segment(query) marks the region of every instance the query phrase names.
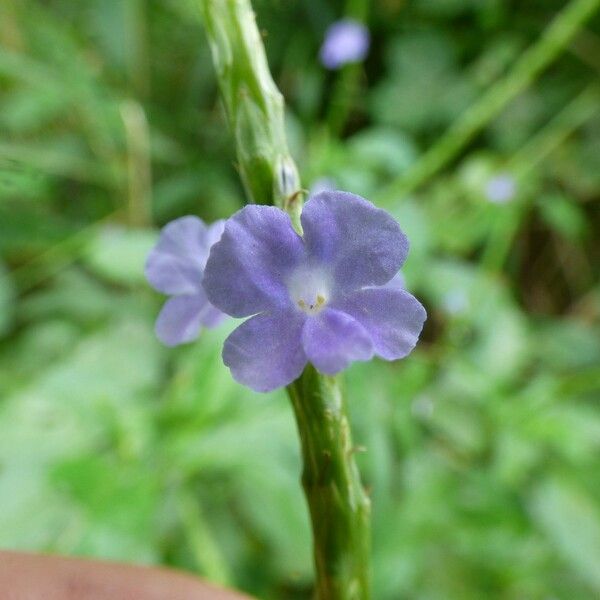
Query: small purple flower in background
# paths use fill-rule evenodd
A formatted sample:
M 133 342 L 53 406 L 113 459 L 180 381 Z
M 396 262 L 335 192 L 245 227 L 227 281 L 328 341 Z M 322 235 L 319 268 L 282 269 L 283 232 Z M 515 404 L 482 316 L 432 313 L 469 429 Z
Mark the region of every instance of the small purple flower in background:
M 334 374 L 348 366 L 352 361 L 371 359 L 375 354 L 389 361 L 403 358 L 414 348 L 426 317 L 425 309 L 413 296 L 400 287 L 401 280 L 395 278 L 408 253 L 408 241 L 395 220 L 386 212 L 355 194 L 336 191 L 317 194 L 306 202 L 301 217 L 303 237 L 296 233 L 287 214 L 276 207 L 249 205 L 227 220 L 222 238 L 212 249 L 205 271 L 204 286 L 210 302 L 233 317 L 250 317 L 229 336 L 224 345 L 223 358 L 236 380 L 257 391 L 269 391 L 288 384 L 298 378 L 309 360 L 322 373 Z
M 219 240 L 223 232 L 224 220 L 219 220 L 208 227 L 200 218 L 193 216 L 185 216 L 169 223 L 161 231 L 158 242 L 149 255 L 145 267 L 146 278 L 156 290 L 173 297 L 167 300 L 158 317 L 156 324 L 156 332 L 159 339 L 169 347 L 192 341 L 199 335 L 202 326 L 215 327 L 225 315 L 209 302 L 202 286 L 205 265 L 212 245 Z
M 516 190 L 516 183 L 513 177 L 506 173 L 501 173 L 491 178 L 486 184 L 485 191 L 487 198 L 490 202 L 497 203 L 504 203 L 510 201 L 515 196 Z
M 338 69 L 346 64 L 358 62 L 362 61 L 366 56 L 368 52 L 370 44 L 370 35 L 368 29 L 360 22 L 350 19 L 342 19 L 332 24 L 326 32 L 324 41 L 320 51 L 320 59 L 324 66 L 329 69 Z

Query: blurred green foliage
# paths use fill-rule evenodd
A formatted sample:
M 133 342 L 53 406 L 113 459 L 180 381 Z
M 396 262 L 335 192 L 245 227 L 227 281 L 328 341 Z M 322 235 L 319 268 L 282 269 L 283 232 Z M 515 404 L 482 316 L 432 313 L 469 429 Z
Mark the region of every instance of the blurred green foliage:
M 426 302 L 430 316 L 418 351 L 398 364 L 355 364 L 345 376 L 356 441 L 368 450 L 358 458 L 373 500 L 375 599 L 592 598 L 600 596 L 600 288 L 598 283 L 600 167 L 600 20 L 595 14 L 529 87 L 505 104 L 421 186 L 405 196 L 381 194 L 421 168 L 424 153 L 497 82 L 508 76 L 519 55 L 538 40 L 563 2 L 385 0 L 369 3 L 373 45 L 365 65 L 331 75 L 316 60 L 326 25 L 344 13 L 340 3 L 255 1 L 275 77 L 288 101 L 289 136 L 307 188 L 321 177 L 333 178 L 338 186 L 379 201 L 398 218 L 413 244 L 405 270 L 408 287 Z M 310 598 L 311 561 L 308 519 L 299 485 L 298 441 L 285 394 L 256 395 L 234 383 L 220 361 L 220 346 L 234 323 L 204 334 L 197 344 L 171 351 L 161 347 L 151 331 L 161 300 L 144 285 L 142 267 L 159 225 L 189 212 L 210 220 L 231 214 L 244 202 L 197 8 L 193 0 L 68 1 L 3 0 L 0 6 L 0 546 L 175 565 L 268 599 Z M 505 202 L 490 202 L 489 187 L 499 174 L 514 179 L 515 195 Z

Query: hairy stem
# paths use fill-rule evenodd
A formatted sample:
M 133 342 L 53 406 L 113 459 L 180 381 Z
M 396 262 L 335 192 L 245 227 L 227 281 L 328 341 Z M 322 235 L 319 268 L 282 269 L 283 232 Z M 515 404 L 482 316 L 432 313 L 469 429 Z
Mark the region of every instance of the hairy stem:
M 307 499 L 313 526 L 315 563 L 317 571 L 317 597 L 323 600 L 327 599 L 362 600 L 369 598 L 370 512 L 370 502 L 362 486 L 359 473 L 353 457 L 355 450 L 352 443 L 350 427 L 339 383 L 334 378 L 321 375 L 310 365 L 298 380 L 289 386 L 288 391 L 295 413 L 302 445 L 303 467 L 302 482 Z
M 298 380 L 288 387 L 298 426 L 304 464 L 302 479 L 312 521 L 317 594 L 318 600 L 369 600 L 370 502 L 363 489 L 354 457 L 348 420 L 338 379 L 321 375 L 310 365 Z M 302 197 L 297 168 L 289 153 L 285 136 L 283 99 L 270 74 L 262 41 L 249 0 L 202 0 L 203 16 L 226 112 L 235 138 L 240 173 L 250 202 L 273 204 L 286 210 L 299 232 Z
M 301 193 L 297 168 L 288 151 L 284 121 L 284 101 L 271 76 L 262 41 L 249 0 L 202 0 L 204 23 L 218 79 L 222 99 L 235 140 L 240 175 L 250 202 L 262 204 L 274 204 L 287 210 L 297 227 L 301 207 Z

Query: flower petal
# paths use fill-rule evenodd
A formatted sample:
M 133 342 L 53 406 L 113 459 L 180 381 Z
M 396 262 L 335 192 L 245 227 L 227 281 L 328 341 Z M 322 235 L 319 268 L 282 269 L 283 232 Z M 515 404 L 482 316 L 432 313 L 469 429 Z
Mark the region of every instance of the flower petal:
M 149 255 L 146 263 L 145 270 L 146 277 L 151 285 L 159 291 L 169 295 L 192 294 L 200 289 L 203 270 L 212 242 L 207 239 L 214 226 L 208 228 L 200 218 L 193 216 L 187 216 L 175 220 L 167 224 L 161 231 L 158 242 Z M 213 231 L 212 238 L 216 237 Z
M 368 333 L 362 325 L 350 316 L 337 310 L 326 308 L 318 314 L 306 320 L 302 334 L 302 341 L 304 349 L 308 358 L 319 371 L 328 374 L 334 374 L 347 367 L 350 362 L 357 360 L 369 360 L 373 355 L 373 345 Z
M 164 305 L 157 319 L 155 328 L 157 336 L 166 346 L 174 346 L 192 341 L 198 336 L 201 326 L 214 327 L 221 321 L 223 314 L 210 304 L 203 291 L 193 295 L 183 295 L 170 298 Z
M 401 289 L 401 290 L 406 288 L 406 284 L 404 276 L 401 272 L 398 272 L 390 281 L 386 283 L 384 287 L 390 289 Z
M 208 228 L 206 238 L 206 243 L 208 251 L 206 255 L 205 263 L 208 258 L 208 254 L 212 246 L 220 240 L 224 231 L 225 223 L 225 219 L 220 219 L 213 222 Z
M 290 299 L 285 283 L 287 277 L 304 256 L 302 240 L 294 230 L 288 215 L 278 208 L 267 206 L 250 205 L 240 210 L 226 222 L 225 230 L 219 242 L 213 246 L 206 266 L 203 284 L 212 303 L 226 313 L 238 317 L 248 316 L 269 309 L 290 306 Z
M 234 379 L 256 391 L 265 392 L 287 385 L 299 377 L 307 361 L 301 342 L 301 333 L 305 317 L 293 311 L 278 311 L 271 313 L 263 313 L 250 318 L 232 332 L 225 342 L 223 353 L 224 363 L 229 367 Z
M 415 346 L 427 316 L 424 308 L 416 298 L 404 290 L 386 287 L 382 288 L 367 288 L 354 292 L 347 297 L 334 303 L 336 309 L 343 311 L 358 320 L 369 333 L 373 342 L 375 353 L 388 361 L 402 358 L 409 354 Z
M 307 201 L 301 216 L 304 238 L 308 254 L 311 259 L 332 268 L 334 279 L 343 291 L 351 291 L 364 286 L 382 285 L 389 281 L 398 271 L 405 259 L 408 252 L 408 241 L 395 220 L 385 211 L 377 208 L 370 202 L 351 193 L 336 191 L 316 194 Z

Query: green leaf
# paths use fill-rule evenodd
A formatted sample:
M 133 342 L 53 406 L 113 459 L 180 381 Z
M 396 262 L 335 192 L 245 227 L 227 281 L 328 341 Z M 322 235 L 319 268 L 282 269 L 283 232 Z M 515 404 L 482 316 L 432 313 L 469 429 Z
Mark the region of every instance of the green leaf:
M 583 209 L 573 200 L 561 195 L 553 194 L 555 195 L 547 195 L 540 198 L 540 209 L 542 217 L 550 227 L 567 239 L 576 242 L 582 240 L 589 231 L 589 226 Z
M 600 593 L 600 524 L 600 512 L 597 504 L 583 491 L 565 480 L 554 478 L 540 483 L 531 495 L 530 508 L 534 518 L 540 528 L 547 536 L 565 562 L 584 579 L 596 593 Z
M 155 232 L 125 228 L 118 226 L 108 226 L 97 230 L 87 245 L 84 260 L 96 273 L 110 281 L 121 284 L 128 285 L 140 284 L 145 281 L 144 272 L 144 265 L 150 250 L 156 242 L 157 236 Z

